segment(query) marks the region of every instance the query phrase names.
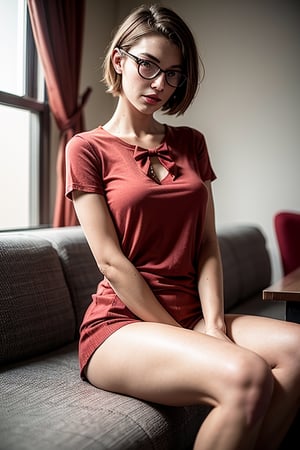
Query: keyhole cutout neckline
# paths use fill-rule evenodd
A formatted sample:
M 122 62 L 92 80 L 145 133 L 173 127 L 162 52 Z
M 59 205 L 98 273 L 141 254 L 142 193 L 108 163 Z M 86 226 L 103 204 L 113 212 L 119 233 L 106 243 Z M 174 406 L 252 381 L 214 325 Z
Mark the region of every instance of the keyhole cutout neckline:
M 150 161 L 149 171 L 148 176 L 156 182 L 160 184 L 164 179 L 168 176 L 169 172 L 160 162 L 158 157 L 155 157 L 151 156 L 153 157 L 149 157 Z

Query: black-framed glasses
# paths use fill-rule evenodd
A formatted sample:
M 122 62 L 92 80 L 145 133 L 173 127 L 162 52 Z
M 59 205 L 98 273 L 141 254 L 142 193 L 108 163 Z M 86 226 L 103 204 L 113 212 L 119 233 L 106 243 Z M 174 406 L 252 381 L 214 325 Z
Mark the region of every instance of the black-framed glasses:
M 172 87 L 177 88 L 182 86 L 186 82 L 187 78 L 184 73 L 178 70 L 170 69 L 164 70 L 160 68 L 157 64 L 149 60 L 142 58 L 140 58 L 128 52 L 121 48 L 118 48 L 119 52 L 127 56 L 137 63 L 138 67 L 138 72 L 141 77 L 148 80 L 151 80 L 157 77 L 160 73 L 164 73 L 166 82 Z

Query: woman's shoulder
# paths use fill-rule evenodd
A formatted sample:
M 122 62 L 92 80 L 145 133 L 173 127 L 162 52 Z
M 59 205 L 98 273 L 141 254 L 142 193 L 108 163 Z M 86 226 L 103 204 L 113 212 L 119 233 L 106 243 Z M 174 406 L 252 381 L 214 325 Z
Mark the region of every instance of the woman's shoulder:
M 68 141 L 67 146 L 68 152 L 71 149 L 76 152 L 77 151 L 82 151 L 93 152 L 97 154 L 103 152 L 107 147 L 111 148 L 111 145 L 116 145 L 116 138 L 113 136 L 108 134 L 101 126 L 95 128 L 77 133 Z
M 75 140 L 79 140 L 89 142 L 93 142 L 95 139 L 98 140 L 102 137 L 104 138 L 106 133 L 105 132 L 101 126 L 85 131 L 82 131 L 75 134 L 70 140 L 70 141 Z
M 190 126 L 171 126 L 167 125 L 167 135 L 166 133 L 168 143 L 173 147 L 182 149 L 186 148 L 187 152 L 194 151 L 197 153 L 202 150 L 207 148 L 206 144 L 206 140 L 204 134 L 199 130 Z
M 196 139 L 205 140 L 204 134 L 199 130 L 190 126 L 184 126 L 186 125 L 178 126 L 166 125 L 167 129 L 167 134 L 174 137 L 176 139 L 189 139 L 194 140 Z

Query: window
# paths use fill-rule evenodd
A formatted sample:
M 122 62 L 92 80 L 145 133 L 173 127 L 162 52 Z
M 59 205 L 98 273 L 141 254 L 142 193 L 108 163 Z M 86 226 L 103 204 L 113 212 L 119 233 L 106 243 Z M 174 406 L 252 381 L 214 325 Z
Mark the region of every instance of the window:
M 0 192 L 1 199 L 0 212 L 0 230 L 33 227 L 49 223 L 49 176 L 48 169 L 49 111 L 45 97 L 44 81 L 33 38 L 28 11 L 25 0 L 0 0 L 0 58 L 1 62 L 0 81 Z

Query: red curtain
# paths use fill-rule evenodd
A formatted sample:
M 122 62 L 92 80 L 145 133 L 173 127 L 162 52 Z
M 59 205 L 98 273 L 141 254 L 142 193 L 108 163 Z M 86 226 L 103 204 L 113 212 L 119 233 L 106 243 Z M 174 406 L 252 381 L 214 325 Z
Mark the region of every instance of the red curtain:
M 78 223 L 72 203 L 65 198 L 65 146 L 69 139 L 76 133 L 84 130 L 83 116 L 82 111 L 90 93 L 91 89 L 87 88 L 84 94 L 79 98 L 79 86 L 85 6 L 85 0 L 28 0 L 28 7 L 34 36 L 38 52 L 43 66 L 50 108 L 61 133 L 57 157 L 57 176 L 56 197 L 53 221 L 53 227 L 77 225 Z

